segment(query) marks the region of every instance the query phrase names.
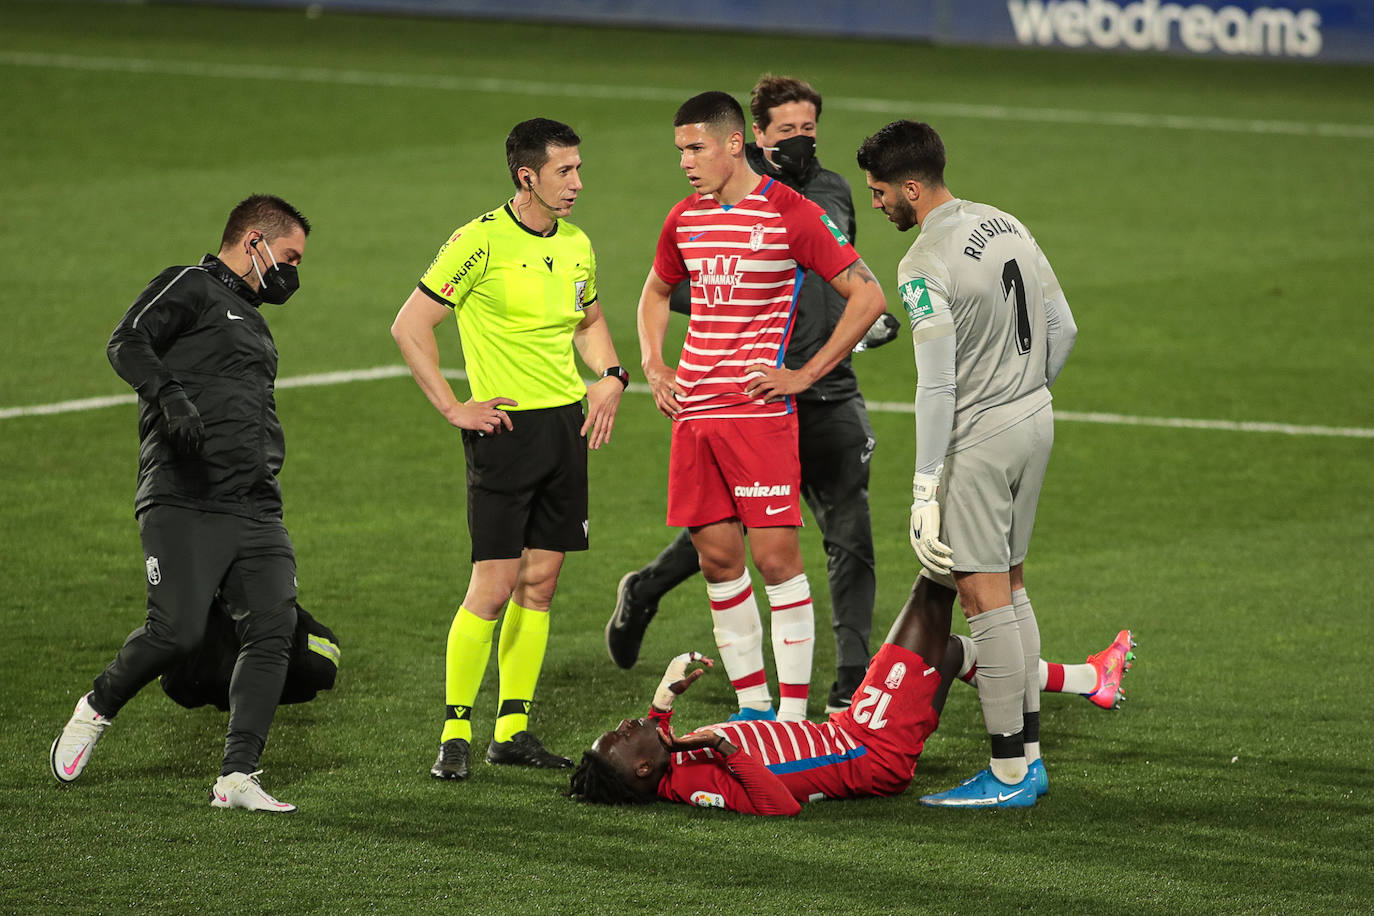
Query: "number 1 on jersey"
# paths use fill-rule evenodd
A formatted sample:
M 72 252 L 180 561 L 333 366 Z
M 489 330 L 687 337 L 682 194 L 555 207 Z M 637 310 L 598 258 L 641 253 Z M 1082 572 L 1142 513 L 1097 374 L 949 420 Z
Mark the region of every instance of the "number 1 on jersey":
M 1025 286 L 1019 266 L 1014 258 L 1004 263 L 1002 274 L 1004 293 L 1009 299 L 1014 295 L 1017 330 L 1017 352 L 1022 355 L 1029 354 L 1031 347 L 1031 326 L 1027 303 Z

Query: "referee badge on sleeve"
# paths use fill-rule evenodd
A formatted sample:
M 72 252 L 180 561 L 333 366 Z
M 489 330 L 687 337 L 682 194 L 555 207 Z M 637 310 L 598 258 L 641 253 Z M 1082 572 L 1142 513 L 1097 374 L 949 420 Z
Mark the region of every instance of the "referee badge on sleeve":
M 575 282 L 575 301 L 574 305 L 576 311 L 581 311 L 585 309 L 584 299 L 587 280 L 579 280 Z

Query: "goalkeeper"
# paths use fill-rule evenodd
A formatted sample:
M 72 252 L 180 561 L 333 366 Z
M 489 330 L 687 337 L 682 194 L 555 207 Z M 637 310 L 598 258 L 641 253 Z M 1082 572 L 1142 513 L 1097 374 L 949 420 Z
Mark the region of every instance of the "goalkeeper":
M 1077 329 L 1057 277 L 1034 238 L 1016 218 L 993 207 L 956 198 L 944 184 L 945 150 L 939 135 L 928 124 L 898 120 L 865 140 L 856 154 L 877 208 L 903 232 L 919 225 L 921 231 L 898 267 L 898 285 L 912 330 L 918 379 L 915 400 L 917 436 L 910 537 L 923 568 L 921 576 L 939 583 L 928 592 L 947 611 L 957 590 L 978 654 L 980 699 L 991 744 L 991 765 L 949 791 L 923 797 L 922 802 L 932 806 L 976 807 L 1024 804 L 1023 787 L 1046 784 L 1039 749 L 1039 631 L 1022 575 L 1054 435 L 1050 389 L 1072 349 Z

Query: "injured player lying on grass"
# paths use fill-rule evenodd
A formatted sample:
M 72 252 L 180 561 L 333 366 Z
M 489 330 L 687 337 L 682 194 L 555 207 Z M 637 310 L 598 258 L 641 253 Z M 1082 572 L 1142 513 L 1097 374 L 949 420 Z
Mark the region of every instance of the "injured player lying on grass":
M 584 801 L 608 804 L 636 804 L 663 800 L 763 815 L 796 815 L 804 801 L 897 795 L 907 789 L 926 738 L 935 730 L 949 686 L 965 665 L 963 647 L 949 635 L 949 618 L 921 593 L 929 583 L 922 577 L 872 662 L 849 707 L 821 722 L 752 720 L 720 723 L 677 736 L 671 725 L 673 701 L 714 664 L 696 651 L 674 657 L 657 689 L 647 718 L 622 720 L 616 728 L 601 735 L 584 755 L 572 778 L 570 795 Z M 973 807 L 1029 807 L 1049 787 L 1042 764 L 1026 780 Z M 1092 657 L 1111 655 L 1114 669 L 1124 669 L 1130 636 Z

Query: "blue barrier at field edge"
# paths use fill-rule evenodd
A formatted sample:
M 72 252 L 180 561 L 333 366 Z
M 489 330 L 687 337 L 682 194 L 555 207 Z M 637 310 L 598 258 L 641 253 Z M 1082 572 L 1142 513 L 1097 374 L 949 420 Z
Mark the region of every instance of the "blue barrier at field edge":
M 926 3 L 895 0 L 697 0 L 687 8 L 654 0 L 236 0 L 240 5 L 301 7 L 310 12 L 361 11 L 661 28 L 703 28 L 999 46 L 1046 47 L 1128 53 L 1162 53 L 1342 62 L 1374 62 L 1374 0 L 1319 0 L 1307 3 L 1284 0 L 1268 3 L 1215 0 L 1164 2 L 1160 0 L 930 0 Z

